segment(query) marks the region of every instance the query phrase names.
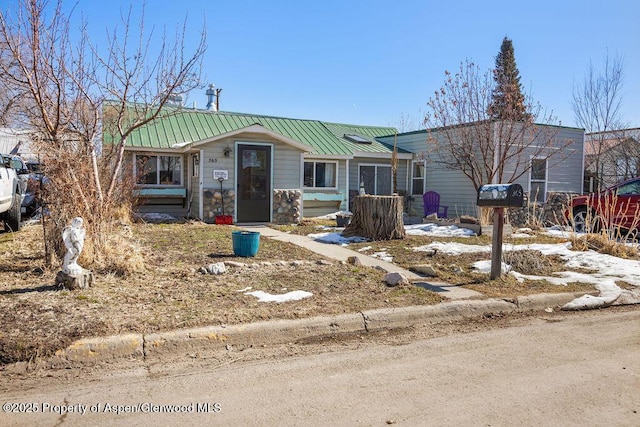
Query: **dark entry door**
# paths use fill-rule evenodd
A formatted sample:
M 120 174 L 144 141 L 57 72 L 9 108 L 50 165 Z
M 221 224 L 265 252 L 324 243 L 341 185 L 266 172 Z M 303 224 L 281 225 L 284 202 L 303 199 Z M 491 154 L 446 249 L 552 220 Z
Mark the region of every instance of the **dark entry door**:
M 238 174 L 237 209 L 237 222 L 269 222 L 271 218 L 271 197 L 272 193 L 271 178 L 271 146 L 265 145 L 238 144 L 238 150 L 236 170 Z

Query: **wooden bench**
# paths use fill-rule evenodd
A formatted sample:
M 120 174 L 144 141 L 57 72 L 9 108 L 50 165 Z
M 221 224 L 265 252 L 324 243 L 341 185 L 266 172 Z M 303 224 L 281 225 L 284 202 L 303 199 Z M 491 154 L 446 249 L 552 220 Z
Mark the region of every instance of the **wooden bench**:
M 303 196 L 303 215 L 306 217 L 320 216 L 335 212 L 340 210 L 340 207 L 343 201 L 343 193 L 323 193 L 315 192 L 313 193 L 305 193 Z
M 141 199 L 145 205 L 182 205 L 182 207 L 186 207 L 187 192 L 186 188 L 181 188 L 172 187 L 168 188 L 142 188 L 135 190 L 135 194 Z

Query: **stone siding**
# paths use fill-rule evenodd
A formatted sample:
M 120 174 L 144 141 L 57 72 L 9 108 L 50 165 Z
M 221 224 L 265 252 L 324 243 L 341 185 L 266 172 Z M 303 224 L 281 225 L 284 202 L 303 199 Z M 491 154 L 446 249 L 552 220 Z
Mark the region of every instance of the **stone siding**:
M 300 208 L 302 196 L 302 192 L 299 190 L 274 190 L 273 205 L 273 210 L 272 221 L 276 224 L 292 224 L 300 222 Z
M 235 212 L 235 191 L 231 190 L 223 190 L 223 191 L 211 189 L 205 189 L 203 193 L 203 216 L 202 220 L 207 223 L 215 223 L 215 216 L 222 215 L 223 211 L 222 207 L 224 201 L 224 215 L 229 215 L 234 216 Z
M 509 222 L 515 227 L 521 227 L 542 226 L 546 227 L 556 225 L 564 225 L 564 212 L 574 194 L 570 193 L 549 193 L 546 204 L 529 204 L 525 194 L 525 207 L 521 208 L 512 208 L 508 209 L 508 214 Z
M 300 209 L 302 194 L 301 190 L 274 190 L 273 198 L 272 217 L 272 222 L 276 224 L 292 224 L 300 222 Z M 223 190 L 205 189 L 203 193 L 203 216 L 202 220 L 207 223 L 214 223 L 216 215 L 222 215 L 222 204 L 224 200 L 224 214 L 227 215 L 235 216 L 235 192 L 232 190 Z

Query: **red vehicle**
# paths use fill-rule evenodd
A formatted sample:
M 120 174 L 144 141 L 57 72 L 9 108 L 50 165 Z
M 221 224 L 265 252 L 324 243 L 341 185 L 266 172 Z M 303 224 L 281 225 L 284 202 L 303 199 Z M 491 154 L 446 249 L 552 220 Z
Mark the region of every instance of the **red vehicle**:
M 608 230 L 621 229 L 636 234 L 640 229 L 640 176 L 617 184 L 616 184 L 599 193 L 577 196 L 572 199 L 568 217 L 573 227 L 576 232 L 597 232 L 603 228 Z

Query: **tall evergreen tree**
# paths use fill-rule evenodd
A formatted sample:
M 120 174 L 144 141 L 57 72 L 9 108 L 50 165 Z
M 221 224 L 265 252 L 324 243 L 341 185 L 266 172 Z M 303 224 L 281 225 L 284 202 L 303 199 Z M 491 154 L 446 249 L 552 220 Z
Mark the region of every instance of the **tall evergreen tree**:
M 492 119 L 519 121 L 523 121 L 529 118 L 525 104 L 525 98 L 522 93 L 519 72 L 516 64 L 512 40 L 506 37 L 503 40 L 500 50 L 496 58 L 496 63 L 493 75 L 495 86 L 492 92 L 492 98 L 487 112 Z

